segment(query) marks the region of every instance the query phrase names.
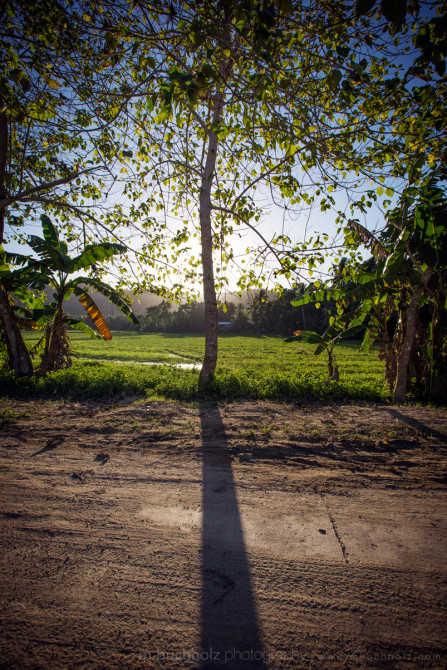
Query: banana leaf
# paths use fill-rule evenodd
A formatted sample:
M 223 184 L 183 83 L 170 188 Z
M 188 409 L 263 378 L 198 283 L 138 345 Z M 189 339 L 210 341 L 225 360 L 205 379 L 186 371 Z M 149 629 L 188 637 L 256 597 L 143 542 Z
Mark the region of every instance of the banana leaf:
M 86 324 L 82 321 L 77 320 L 72 318 L 65 318 L 65 322 L 67 326 L 78 331 L 82 332 L 87 335 L 91 338 L 101 339 L 101 335 Z
M 79 287 L 75 287 L 74 292 L 85 309 L 89 317 L 91 318 L 102 337 L 106 340 L 111 340 L 112 336 L 101 312 L 94 301 L 84 290 Z
M 112 256 L 126 251 L 126 247 L 120 244 L 114 243 L 107 242 L 97 245 L 88 245 L 81 254 L 76 257 L 71 261 L 72 271 L 73 272 L 90 267 L 96 263 L 96 262 L 106 260 Z
M 77 279 L 70 283 L 69 287 L 74 286 L 74 291 L 77 295 L 76 290 L 80 288 L 79 284 L 87 285 L 106 297 L 123 312 L 127 318 L 132 321 L 136 325 L 140 324 L 132 310 L 122 298 L 117 291 L 100 281 L 99 280 L 87 277 L 78 277 Z

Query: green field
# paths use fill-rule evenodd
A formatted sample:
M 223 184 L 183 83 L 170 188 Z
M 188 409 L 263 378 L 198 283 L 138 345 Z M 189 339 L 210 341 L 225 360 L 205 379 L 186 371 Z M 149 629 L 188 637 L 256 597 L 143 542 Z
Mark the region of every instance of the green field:
M 79 333 L 71 334 L 74 363 L 72 368 L 42 377 L 16 382 L 9 373 L 0 376 L 0 393 L 12 395 L 49 395 L 60 394 L 75 397 L 99 397 L 123 392 L 132 393 L 145 393 L 151 396 L 191 399 L 197 397 L 198 373 L 204 350 L 204 337 L 200 335 L 162 334 L 115 332 L 111 342 L 92 340 Z M 217 397 L 232 399 L 240 397 L 262 399 L 325 398 L 336 397 L 377 400 L 384 400 L 389 395 L 383 380 L 383 364 L 378 360 L 376 352 L 360 353 L 358 343 L 344 343 L 336 349 L 341 381 L 326 383 L 327 365 L 325 356 L 314 357 L 315 346 L 304 343 L 284 343 L 280 337 L 254 336 L 239 336 L 227 334 L 219 337 L 219 361 L 211 393 Z M 26 340 L 30 345 L 37 340 L 38 334 L 28 334 Z
M 202 335 L 114 332 L 112 341 L 106 342 L 88 338 L 79 332 L 71 335 L 72 350 L 78 360 L 90 360 L 151 363 L 172 365 L 195 364 L 200 367 L 204 352 L 204 339 Z M 224 334 L 219 337 L 219 350 L 218 371 L 232 371 L 256 373 L 289 372 L 289 373 L 310 372 L 318 376 L 327 374 L 327 358 L 323 355 L 317 357 L 313 355 L 316 346 L 303 343 L 284 343 L 282 337 L 254 336 L 239 336 Z M 364 353 L 359 350 L 359 344 L 344 343 L 337 348 L 336 353 L 342 379 L 354 375 L 366 379 L 381 379 L 383 375 L 383 363 L 378 359 L 375 351 Z M 38 334 L 29 334 L 26 339 L 30 343 L 38 339 Z

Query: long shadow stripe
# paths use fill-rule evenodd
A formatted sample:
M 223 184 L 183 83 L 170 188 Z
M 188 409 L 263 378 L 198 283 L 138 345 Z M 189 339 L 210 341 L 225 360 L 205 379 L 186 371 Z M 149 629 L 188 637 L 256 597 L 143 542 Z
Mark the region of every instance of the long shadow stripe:
M 210 403 L 200 406 L 203 452 L 203 490 L 202 571 L 201 668 L 265 668 L 262 646 L 245 543 L 228 445 L 218 403 Z

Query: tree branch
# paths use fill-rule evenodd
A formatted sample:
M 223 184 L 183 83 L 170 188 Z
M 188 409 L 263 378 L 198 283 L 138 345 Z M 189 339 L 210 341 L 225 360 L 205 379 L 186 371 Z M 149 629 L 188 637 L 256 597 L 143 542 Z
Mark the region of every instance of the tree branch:
M 11 203 L 22 201 L 25 199 L 30 200 L 34 199 L 29 197 L 34 195 L 33 194 L 41 192 L 69 182 L 83 174 L 90 172 L 97 168 L 90 168 L 82 171 L 71 173 L 65 177 L 55 180 L 51 182 L 47 182 L 21 192 L 13 196 L 6 197 L 0 200 L 0 212 L 4 211 Z
M 207 135 L 209 137 L 211 136 L 212 132 L 208 127 L 200 116 L 188 102 L 188 108 L 190 112 L 195 118 L 204 131 Z
M 258 235 L 264 244 L 273 254 L 280 264 L 281 260 L 276 250 L 272 246 L 263 236 L 256 227 L 251 224 L 242 216 L 238 213 L 230 209 L 218 206 L 212 206 L 212 210 L 217 210 L 228 214 L 237 218 L 241 221 L 254 232 Z
M 79 207 L 71 203 L 61 201 L 57 201 L 49 198 L 41 197 L 34 199 L 31 201 L 67 209 L 73 212 L 82 220 L 85 218 L 91 221 L 96 225 L 104 230 L 109 236 L 113 236 L 119 243 L 126 247 L 126 249 L 137 257 L 145 258 L 144 254 L 136 250 L 131 247 L 113 231 L 109 229 L 109 227 L 87 211 L 84 211 Z M 169 263 L 148 257 L 152 260 L 155 260 L 161 264 L 173 270 L 177 269 Z M 143 231 L 137 229 L 140 234 L 143 235 Z M 85 235 L 84 237 L 84 246 L 85 244 Z

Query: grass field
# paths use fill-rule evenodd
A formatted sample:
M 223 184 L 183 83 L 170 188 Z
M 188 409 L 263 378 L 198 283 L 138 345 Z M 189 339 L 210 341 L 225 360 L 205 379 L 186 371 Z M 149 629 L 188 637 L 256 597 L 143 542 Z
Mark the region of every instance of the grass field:
M 119 393 L 144 393 L 152 397 L 194 399 L 200 396 L 197 390 L 200 365 L 204 350 L 204 337 L 200 335 L 162 334 L 115 332 L 111 342 L 92 340 L 79 333 L 72 334 L 71 339 L 74 361 L 72 368 L 48 375 L 16 381 L 10 373 L 0 375 L 0 395 L 47 397 L 57 394 L 75 398 L 98 398 Z M 300 398 L 315 399 L 346 398 L 384 401 L 389 395 L 383 380 L 383 364 L 378 360 L 376 352 L 360 353 L 358 343 L 346 343 L 337 347 L 337 359 L 340 370 L 340 381 L 327 383 L 327 358 L 313 356 L 315 346 L 304 343 L 284 343 L 280 337 L 254 336 L 240 336 L 225 334 L 219 338 L 219 361 L 214 382 L 209 393 L 217 397 L 231 399 L 243 398 L 289 400 Z M 27 334 L 26 340 L 30 345 L 37 340 L 37 334 Z

